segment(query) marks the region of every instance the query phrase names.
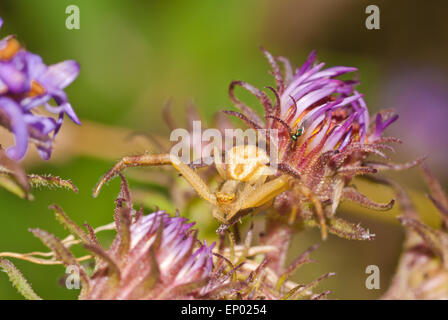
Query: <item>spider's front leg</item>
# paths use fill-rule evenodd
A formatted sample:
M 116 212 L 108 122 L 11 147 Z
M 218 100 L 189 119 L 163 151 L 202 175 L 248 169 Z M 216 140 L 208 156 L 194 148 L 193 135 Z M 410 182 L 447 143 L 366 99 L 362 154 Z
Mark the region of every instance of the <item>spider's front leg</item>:
M 123 158 L 108 171 L 101 179 L 94 189 L 93 194 L 94 197 L 97 197 L 103 185 L 109 181 L 117 175 L 124 170 L 129 167 L 149 166 L 166 165 L 171 164 L 170 154 L 142 154 L 144 155 L 127 156 Z
M 233 225 L 239 221 L 241 222 L 241 218 L 249 214 L 253 216 L 255 216 L 262 211 L 271 207 L 273 203 L 273 199 L 272 199 L 260 206 L 259 207 L 241 210 L 236 211 L 236 213 L 231 216 L 227 215 L 229 218 L 228 219 L 223 217 L 218 211 L 213 211 L 213 216 L 218 219 L 222 223 L 216 232 L 219 234 L 222 234 L 227 230 Z
M 183 176 L 190 184 L 203 199 L 216 206 L 218 206 L 218 203 L 215 194 L 210 191 L 207 185 L 197 172 L 186 164 L 180 161 L 180 159 L 173 155 L 171 155 L 171 162 L 175 169 L 179 171 Z
M 254 188 L 245 198 L 240 209 L 244 209 L 261 206 L 266 203 L 273 199 L 278 195 L 288 189 L 291 178 L 285 174 L 266 183 L 260 185 Z
M 260 207 L 268 203 L 278 195 L 285 191 L 289 188 L 290 181 L 290 177 L 286 175 L 282 175 L 266 183 L 258 184 L 254 186 L 250 186 L 241 193 L 237 202 L 234 206 L 231 211 L 226 217 L 229 222 L 239 211 L 247 209 Z
M 228 225 L 229 223 L 229 222 L 222 214 L 219 210 L 218 208 L 214 208 L 212 212 L 213 217 L 217 219 L 217 220 L 223 224 Z
M 324 241 L 327 237 L 327 228 L 325 215 L 322 204 L 320 200 L 310 189 L 305 186 L 299 183 L 298 188 L 299 192 L 305 196 L 313 205 L 316 211 L 316 214 L 318 218 L 321 230 L 322 241 L 323 239 Z

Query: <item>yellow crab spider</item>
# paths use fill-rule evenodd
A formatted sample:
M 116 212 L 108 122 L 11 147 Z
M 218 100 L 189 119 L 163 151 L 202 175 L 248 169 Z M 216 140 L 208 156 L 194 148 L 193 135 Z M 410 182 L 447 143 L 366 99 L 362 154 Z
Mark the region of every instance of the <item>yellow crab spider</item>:
M 222 230 L 234 223 L 244 213 L 254 208 L 258 208 L 268 204 L 278 195 L 290 188 L 291 176 L 284 174 L 276 177 L 273 170 L 268 166 L 269 158 L 265 151 L 253 145 L 239 145 L 230 149 L 226 154 L 225 163 L 222 163 L 222 157 L 218 150 L 214 148 L 214 164 L 219 175 L 223 180 L 215 192 L 211 191 L 204 181 L 195 170 L 175 156 L 168 154 L 148 154 L 126 157 L 121 160 L 103 177 L 95 188 L 93 194 L 95 198 L 104 184 L 128 167 L 145 166 L 171 165 L 179 171 L 200 196 L 214 206 L 213 216 L 225 225 Z

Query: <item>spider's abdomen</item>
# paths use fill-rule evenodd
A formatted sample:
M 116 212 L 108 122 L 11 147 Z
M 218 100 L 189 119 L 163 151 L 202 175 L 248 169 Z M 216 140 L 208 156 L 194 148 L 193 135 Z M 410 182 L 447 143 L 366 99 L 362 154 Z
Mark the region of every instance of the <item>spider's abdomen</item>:
M 249 181 L 254 181 L 261 176 L 266 174 L 267 170 L 267 163 L 269 163 L 269 158 L 265 151 L 253 145 L 241 145 L 231 148 L 226 154 L 226 166 L 228 177 L 234 180 L 246 182 Z

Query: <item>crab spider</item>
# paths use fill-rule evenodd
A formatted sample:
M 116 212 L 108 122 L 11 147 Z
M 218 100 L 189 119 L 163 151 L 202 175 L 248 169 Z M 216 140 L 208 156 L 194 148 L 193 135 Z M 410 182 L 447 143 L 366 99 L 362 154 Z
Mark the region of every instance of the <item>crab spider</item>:
M 263 150 L 253 145 L 239 145 L 230 149 L 226 154 L 225 163 L 222 162 L 222 157 L 218 150 L 214 148 L 214 164 L 219 175 L 223 180 L 216 191 L 211 191 L 207 185 L 197 172 L 187 164 L 181 162 L 177 156 L 170 154 L 148 154 L 126 157 L 121 160 L 103 177 L 95 188 L 93 194 L 95 198 L 104 184 L 128 167 L 145 166 L 171 165 L 180 172 L 200 196 L 214 206 L 213 216 L 223 224 L 219 230 L 223 231 L 252 209 L 270 205 L 275 197 L 289 188 L 293 178 L 286 174 L 275 177 L 273 169 L 268 167 L 269 158 Z

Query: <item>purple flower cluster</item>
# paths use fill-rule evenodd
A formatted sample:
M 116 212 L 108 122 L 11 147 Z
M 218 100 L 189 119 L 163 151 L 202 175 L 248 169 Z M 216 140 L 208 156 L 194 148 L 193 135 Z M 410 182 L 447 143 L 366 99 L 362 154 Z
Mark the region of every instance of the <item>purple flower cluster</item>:
M 52 143 L 62 124 L 65 113 L 74 123 L 81 124 L 68 100 L 64 89 L 75 80 L 79 73 L 79 66 L 76 61 L 70 60 L 49 66 L 44 63 L 41 57 L 24 49 L 13 35 L 0 40 L 0 124 L 13 132 L 16 140 L 15 146 L 9 147 L 6 152 L 11 159 L 19 160 L 24 157 L 28 148 L 29 141 L 35 143 L 41 157 L 46 160 L 50 158 L 52 150 Z M 57 115 L 55 117 L 38 115 L 36 109 L 42 105 L 48 113 Z M 0 29 L 4 21 L 0 17 Z M 49 104 L 53 100 L 55 104 Z

